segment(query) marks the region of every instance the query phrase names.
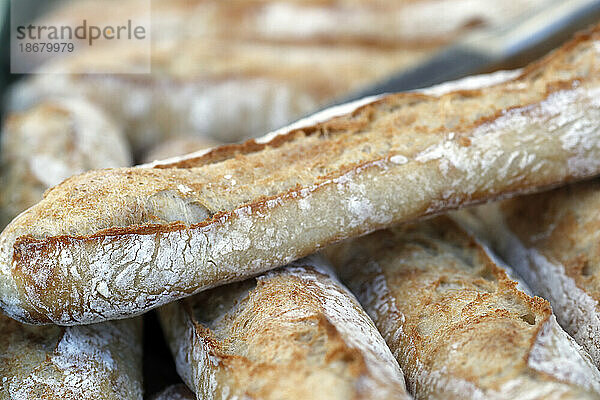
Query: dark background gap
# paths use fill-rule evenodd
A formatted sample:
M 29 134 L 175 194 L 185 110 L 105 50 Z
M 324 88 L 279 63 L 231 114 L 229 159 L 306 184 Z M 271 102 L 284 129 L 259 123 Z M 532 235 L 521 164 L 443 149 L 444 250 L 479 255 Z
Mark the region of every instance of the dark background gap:
M 167 344 L 158 320 L 155 310 L 146 313 L 143 317 L 144 326 L 143 331 L 144 336 L 143 341 L 143 376 L 144 398 L 149 398 L 166 387 L 172 384 L 183 383 L 177 373 L 174 361 Z

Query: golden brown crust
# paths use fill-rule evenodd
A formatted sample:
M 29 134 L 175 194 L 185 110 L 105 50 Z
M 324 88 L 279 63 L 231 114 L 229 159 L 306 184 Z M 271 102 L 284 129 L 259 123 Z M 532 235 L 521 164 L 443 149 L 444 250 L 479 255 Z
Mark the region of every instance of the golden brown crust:
M 410 111 L 396 115 L 399 126 L 412 126 L 420 133 L 447 133 L 450 122 L 458 135 L 465 134 L 478 127 L 494 121 L 512 110 L 534 105 L 557 91 L 572 89 L 574 85 L 578 85 L 581 79 L 586 79 L 573 65 L 574 59 L 596 55 L 585 52 L 571 57 L 571 53 L 577 53 L 578 47 L 587 46 L 586 42 L 595 41 L 600 34 L 600 24 L 584 32 L 578 33 L 574 39 L 566 43 L 558 50 L 523 69 L 520 75 L 509 82 L 502 83 L 491 88 L 463 90 L 459 89 L 444 95 L 442 101 L 433 96 L 428 96 L 418 93 L 404 93 L 386 96 L 381 99 L 356 108 L 346 115 L 340 116 L 313 126 L 308 125 L 276 136 L 267 141 L 251 139 L 239 144 L 230 144 L 216 147 L 198 157 L 191 157 L 175 162 L 158 164 L 155 168 L 191 168 L 224 161 L 238 156 L 262 151 L 268 148 L 275 148 L 310 135 L 333 135 L 348 131 L 355 133 L 365 131 L 379 110 L 386 107 L 393 110 L 405 107 Z M 471 109 L 486 96 L 497 94 L 500 98 L 487 100 L 491 106 L 483 110 L 475 110 L 471 113 L 464 112 L 465 108 Z M 441 121 L 427 121 L 421 124 L 417 116 L 428 113 L 442 115 Z M 458 140 L 467 148 L 470 144 L 470 139 L 461 135 Z M 423 109 L 410 110 L 420 103 L 425 103 Z M 498 101 L 507 94 L 516 98 Z M 505 103 L 508 100 L 516 103 L 503 106 L 494 103 Z M 393 126 L 387 126 L 385 134 L 389 135 Z M 556 79 L 555 76 L 572 75 L 568 78 Z M 533 87 L 523 87 L 529 84 Z
M 205 137 L 221 142 L 234 142 L 257 136 L 286 124 L 362 87 L 385 77 L 402 68 L 409 68 L 428 54 L 429 49 L 404 50 L 325 46 L 297 46 L 277 44 L 214 40 L 179 39 L 171 43 L 155 45 L 151 60 L 153 73 L 149 75 L 74 73 L 84 71 L 92 72 L 101 65 L 118 61 L 120 68 L 126 61 L 138 66 L 137 52 L 128 45 L 98 49 L 73 59 L 59 61 L 46 67 L 62 73 L 54 78 L 40 74 L 17 85 L 10 102 L 12 109 L 27 107 L 43 98 L 61 96 L 85 98 L 99 105 L 120 124 L 128 135 L 136 154 L 146 151 L 158 142 L 186 135 Z
M 544 188 L 600 173 L 600 107 L 598 103 L 597 42 L 600 32 L 597 26 L 513 80 L 478 90 L 456 91 L 438 97 L 412 93 L 391 95 L 363 106 L 346 106 L 348 114 L 302 125 L 268 138 L 209 150 L 205 155 L 155 167 L 96 171 L 72 178 L 47 193 L 45 199 L 17 219 L 0 235 L 3 303 L 13 316 L 30 321 L 75 324 L 127 316 L 222 283 L 239 280 L 306 255 L 329 243 L 409 220 L 497 197 Z
M 557 338 L 550 344 L 545 344 L 548 327 L 561 330 L 553 319 L 549 303 L 538 297 L 533 298 L 516 289 L 516 285 L 473 239 L 445 217 L 422 223 L 378 232 L 325 250 L 343 279 L 349 285 L 373 319 L 403 368 L 410 388 L 417 398 L 547 398 L 550 387 L 554 398 L 596 398 L 591 392 L 600 390 L 600 386 L 593 383 L 600 376 L 590 360 L 561 331 L 552 333 Z M 579 359 L 575 364 L 566 365 L 559 359 L 549 360 L 550 369 L 539 352 L 553 351 L 555 346 L 565 359 Z
M 194 387 L 198 398 L 213 398 L 228 397 L 275 399 L 281 398 L 342 399 L 409 398 L 405 391 L 402 374 L 389 350 L 371 322 L 354 298 L 317 263 L 312 260 L 301 260 L 286 268 L 277 270 L 257 278 L 207 291 L 196 296 L 160 309 L 161 321 L 177 363 L 179 373 L 190 387 Z
M 600 241 L 598 237 L 600 230 L 600 222 L 598 207 L 600 203 L 600 181 L 588 181 L 547 192 L 507 201 L 502 206 L 509 229 L 522 240 L 526 247 L 535 248 L 553 262 L 558 262 L 565 266 L 565 275 L 575 280 L 576 285 L 600 302 Z
M 286 1 L 183 1 L 161 1 L 152 5 L 152 74 L 107 76 L 93 73 L 100 66 L 118 62 L 119 70 L 126 62 L 134 68 L 145 58 L 129 46 L 121 50 L 113 46 L 97 47 L 91 52 L 46 67 L 59 70 L 62 75 L 39 75 L 20 86 L 11 102 L 14 107 L 28 106 L 46 96 L 75 95 L 87 98 L 101 105 L 124 126 L 137 154 L 160 141 L 183 134 L 210 135 L 218 141 L 231 142 L 253 137 L 278 127 L 403 69 L 410 68 L 445 44 L 452 42 L 475 27 L 500 25 L 550 0 L 521 0 L 509 2 L 454 0 L 450 12 L 446 0 L 409 2 L 336 1 L 327 3 Z M 113 10 L 93 1 L 68 2 L 68 5 L 38 24 L 47 25 L 76 24 L 85 15 L 89 24 L 104 25 L 114 23 Z M 138 16 L 147 6 L 147 1 L 125 0 L 118 9 L 123 15 Z M 439 14 L 438 3 L 447 11 Z
M 484 206 L 471 212 L 478 219 L 475 223 L 499 253 L 517 269 L 535 293 L 545 297 L 550 301 L 560 323 L 591 355 L 596 365 L 600 365 L 600 269 L 600 250 L 598 237 L 599 227 L 600 182 L 596 180 L 583 182 L 551 191 Z

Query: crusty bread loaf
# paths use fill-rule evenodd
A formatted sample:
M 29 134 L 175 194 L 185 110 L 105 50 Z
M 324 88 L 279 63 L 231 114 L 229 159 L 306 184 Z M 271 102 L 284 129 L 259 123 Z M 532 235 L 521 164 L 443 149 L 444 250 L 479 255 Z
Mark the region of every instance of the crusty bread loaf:
M 516 289 L 516 285 L 476 242 L 445 216 L 430 221 L 377 232 L 324 250 L 343 280 L 357 296 L 383 335 L 404 371 L 408 386 L 416 398 L 441 399 L 591 399 L 600 397 L 600 374 L 589 357 L 557 324 L 547 301 L 537 297 L 533 298 Z
M 335 108 L 255 141 L 219 147 L 177 161 L 136 168 L 95 171 L 71 178 L 47 193 L 43 200 L 16 218 L 0 235 L 0 300 L 6 313 L 22 320 L 39 323 L 78 324 L 130 316 L 214 286 L 237 280 L 280 266 L 336 241 L 467 204 L 600 174 L 600 68 L 598 48 L 599 26 L 529 68 L 515 79 L 477 90 L 455 91 L 437 97 L 416 93 L 397 94 Z
M 159 309 L 162 326 L 175 357 L 178 371 L 188 386 L 194 389 L 199 399 L 241 398 L 276 399 L 407 399 L 402 372 L 375 326 L 353 296 L 336 280 L 322 260 L 311 257 L 253 279 L 217 288 Z
M 63 328 L 55 326 L 46 326 L 42 327 L 25 325 L 0 314 L 0 400 L 80 400 L 84 399 L 105 400 L 142 400 L 142 375 L 141 322 L 139 318 L 80 327 Z
M 159 393 L 154 397 L 151 398 L 154 400 L 195 400 L 196 396 L 184 384 L 178 384 L 167 387 Z
M 560 324 L 591 355 L 596 365 L 600 367 L 600 228 L 600 180 L 584 182 L 544 193 L 516 198 L 508 201 L 490 204 L 468 211 L 478 217 L 482 225 L 474 227 L 490 242 L 492 247 L 520 273 L 535 293 L 549 300 Z
M 2 141 L 0 147 L 0 174 L 2 181 L 0 192 L 0 226 L 3 227 L 21 212 L 41 200 L 46 189 L 60 183 L 68 177 L 93 169 L 130 166 L 132 162 L 129 147 L 121 131 L 114 122 L 96 107 L 84 100 L 78 101 L 60 99 L 42 103 L 22 113 L 9 115 L 0 135 Z

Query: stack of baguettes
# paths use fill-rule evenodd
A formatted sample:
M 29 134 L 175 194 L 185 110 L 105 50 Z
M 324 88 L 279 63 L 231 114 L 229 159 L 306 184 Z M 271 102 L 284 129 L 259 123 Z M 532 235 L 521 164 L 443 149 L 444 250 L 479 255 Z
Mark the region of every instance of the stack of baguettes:
M 9 103 L 11 109 L 22 110 L 45 98 L 60 96 L 85 98 L 96 103 L 123 127 L 138 157 L 158 142 L 185 136 L 207 137 L 222 142 L 231 142 L 258 136 L 287 124 L 333 101 L 402 69 L 412 67 L 436 50 L 474 29 L 505 24 L 517 17 L 547 3 L 552 0 L 514 0 L 509 2 L 462 0 L 204 0 L 153 0 L 151 12 L 152 74 L 94 74 L 98 66 L 110 67 L 115 63 L 134 66 L 140 63 L 139 49 L 127 44 L 102 48 L 97 45 L 87 54 L 78 53 L 77 57 L 58 60 L 44 70 L 83 72 L 71 74 L 42 74 L 26 80 L 15 89 Z M 84 14 L 89 23 L 101 26 L 115 24 L 115 11 L 119 17 L 139 14 L 146 10 L 149 0 L 122 0 L 114 7 L 115 0 L 73 0 L 40 21 L 40 25 L 80 24 Z
M 600 174 L 600 25 L 523 70 L 473 78 L 414 93 L 381 96 L 328 110 L 257 140 L 209 149 L 182 157 L 129 168 L 130 152 L 121 118 L 88 98 L 48 100 L 8 119 L 2 134 L 3 212 L 15 214 L 47 187 L 69 178 L 44 193 L 43 199 L 15 217 L 0 235 L 0 305 L 7 316 L 0 318 L 0 397 L 15 399 L 142 399 L 141 322 L 136 316 L 155 307 L 185 385 L 166 388 L 156 399 L 219 398 L 359 398 L 600 399 L 599 287 L 598 244 L 600 189 L 595 181 L 584 181 Z M 575 186 L 498 203 L 424 221 L 416 220 L 473 204 L 577 182 Z M 488 245 L 501 254 L 513 269 L 496 259 Z M 111 135 L 107 142 L 93 142 L 100 132 Z M 55 148 L 42 145 L 55 136 Z

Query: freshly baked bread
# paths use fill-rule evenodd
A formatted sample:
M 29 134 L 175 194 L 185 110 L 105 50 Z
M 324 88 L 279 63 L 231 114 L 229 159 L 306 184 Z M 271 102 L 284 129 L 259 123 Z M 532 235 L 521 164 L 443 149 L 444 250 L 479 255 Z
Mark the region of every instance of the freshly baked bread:
M 194 388 L 198 399 L 229 398 L 296 399 L 408 399 L 401 370 L 377 329 L 353 296 L 336 280 L 322 260 L 313 257 L 304 259 L 256 278 L 210 290 L 195 296 L 159 309 L 161 323 L 175 359 L 178 372 L 189 387 Z
M 584 182 L 544 193 L 516 198 L 508 201 L 487 205 L 468 211 L 478 217 L 481 224 L 476 230 L 484 236 L 499 254 L 519 272 L 535 293 L 549 300 L 560 324 L 592 357 L 596 365 L 600 367 L 600 228 L 600 180 Z
M 195 400 L 196 398 L 195 394 L 188 389 L 184 384 L 177 384 L 168 387 L 151 399 L 156 400 Z
M 600 373 L 594 366 L 589 356 L 558 325 L 547 301 L 537 297 L 531 297 L 516 289 L 516 285 L 476 242 L 446 216 L 421 223 L 405 225 L 382 231 L 326 249 L 325 253 L 333 263 L 341 278 L 356 295 L 375 323 L 402 367 L 410 391 L 419 399 L 597 399 L 600 395 Z
M 189 136 L 191 137 L 184 137 L 172 139 L 162 142 L 152 148 L 143 156 L 142 161 L 145 163 L 149 163 L 155 161 L 179 156 L 217 146 L 219 144 L 211 139 Z
M 151 74 L 113 75 L 92 73 L 105 65 L 123 72 L 123 65 L 133 70 L 147 59 L 130 42 L 120 47 L 113 41 L 103 48 L 99 41 L 87 55 L 81 51 L 74 57 L 58 59 L 43 68 L 60 74 L 37 74 L 23 81 L 14 88 L 10 106 L 14 109 L 23 109 L 48 96 L 77 96 L 90 99 L 101 106 L 122 126 L 129 136 L 136 155 L 146 152 L 150 146 L 170 138 L 192 135 L 207 136 L 219 141 L 231 142 L 254 137 L 287 124 L 359 89 L 413 66 L 443 46 L 477 27 L 502 25 L 519 15 L 549 2 L 549 0 L 515 0 L 510 2 L 461 0 L 379 1 L 365 0 L 287 1 L 253 0 L 152 1 L 151 40 Z M 113 25 L 124 16 L 138 17 L 148 6 L 148 0 L 122 0 L 117 8 L 98 0 L 82 1 L 67 2 L 55 12 L 42 18 L 38 25 L 79 24 L 84 15 L 90 25 Z
M 24 325 L 0 314 L 0 400 L 79 400 L 83 399 L 106 400 L 142 400 L 142 375 L 141 318 L 79 327 L 37 326 Z
M 123 167 L 131 165 L 131 158 L 128 145 L 120 129 L 98 108 L 83 100 L 79 101 L 62 99 L 49 102 L 44 102 L 22 113 L 9 115 L 1 131 L 0 160 L 0 175 L 3 183 L 0 192 L 0 227 L 3 227 L 21 212 L 41 200 L 45 191 L 69 177 L 91 169 L 98 169 L 112 167 Z
M 437 96 L 414 93 L 391 95 L 331 109 L 258 140 L 220 147 L 173 161 L 133 168 L 96 171 L 73 177 L 46 193 L 45 199 L 19 216 L 0 234 L 0 303 L 9 316 L 36 323 L 78 324 L 130 316 L 214 286 L 238 280 L 284 265 L 335 241 L 468 204 L 576 180 L 600 173 L 600 56 L 598 52 L 599 26 L 528 68 L 517 78 L 481 89 L 456 91 Z

